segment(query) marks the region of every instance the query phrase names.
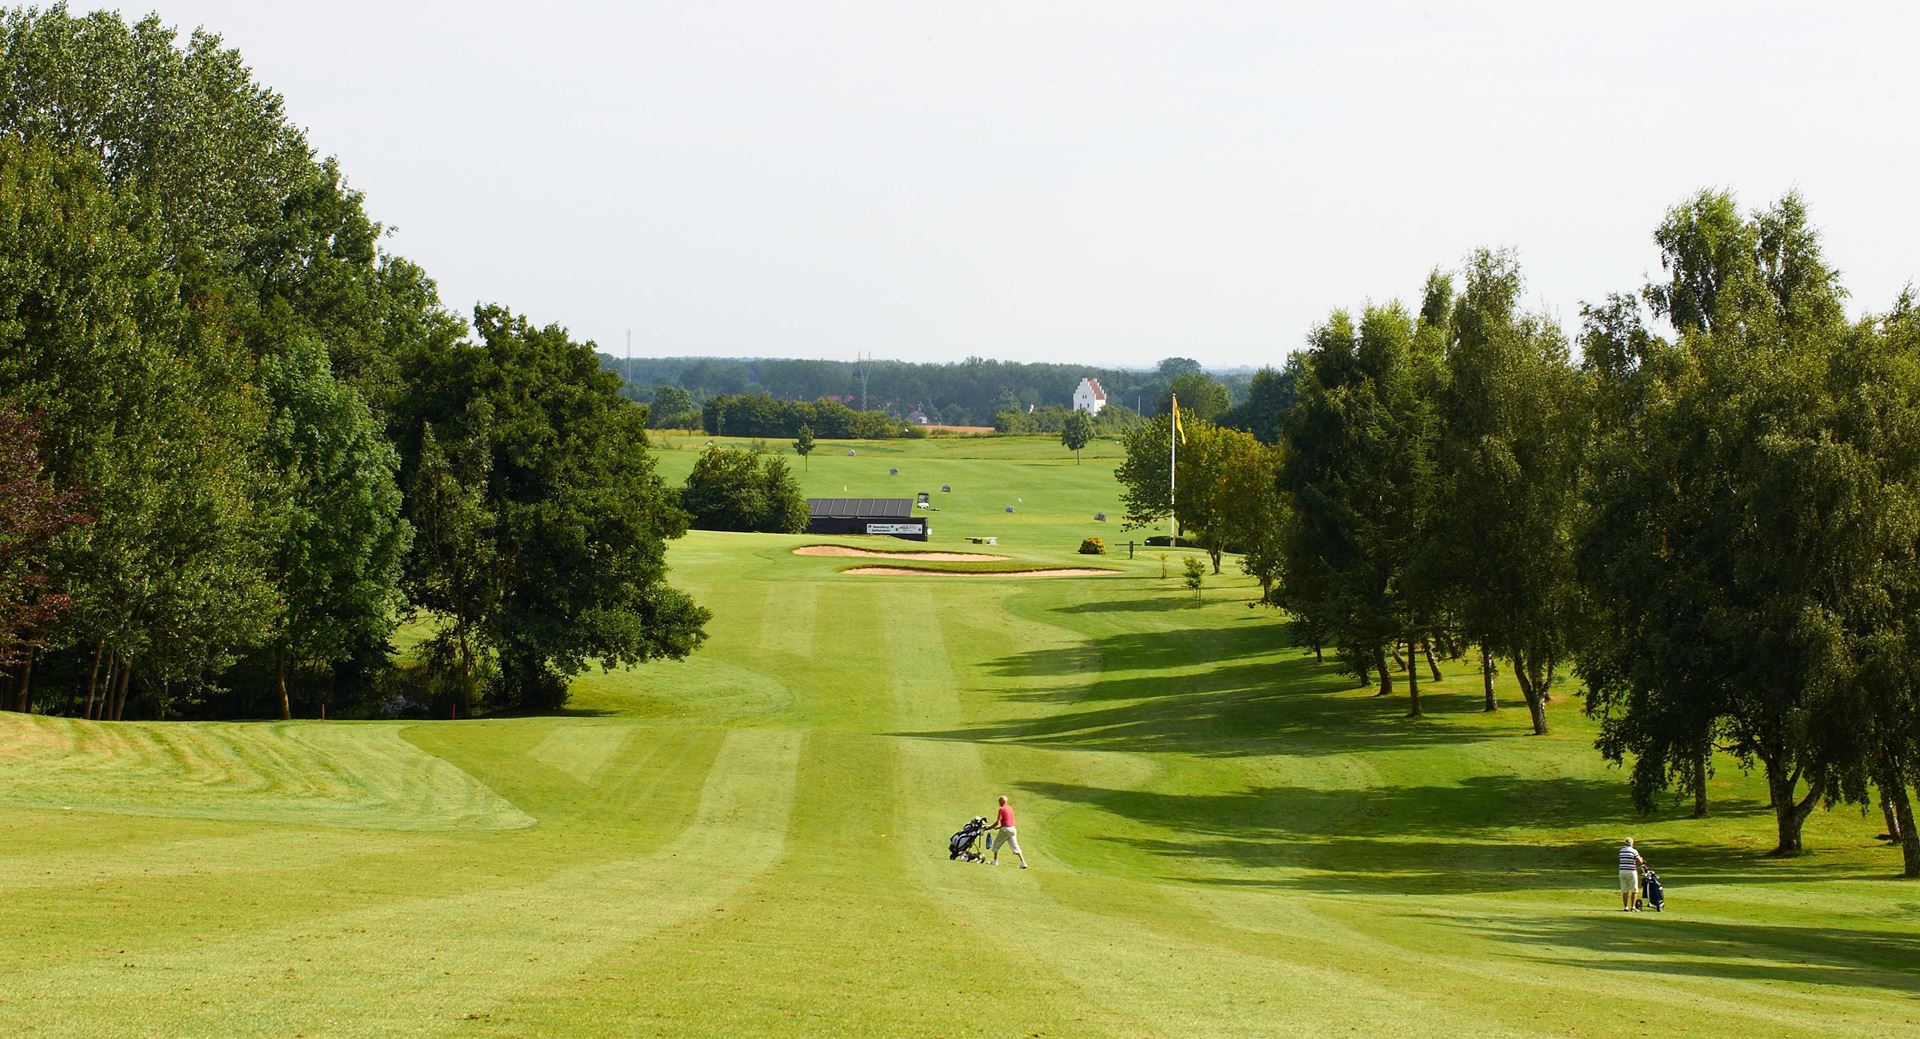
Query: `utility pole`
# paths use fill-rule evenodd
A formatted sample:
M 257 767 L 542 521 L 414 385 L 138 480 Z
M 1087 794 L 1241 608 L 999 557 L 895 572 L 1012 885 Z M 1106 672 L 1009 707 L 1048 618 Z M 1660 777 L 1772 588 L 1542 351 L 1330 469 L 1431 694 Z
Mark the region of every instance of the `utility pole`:
M 631 331 L 629 327 L 625 333 L 625 359 L 623 369 L 623 380 L 631 385 L 632 337 Z

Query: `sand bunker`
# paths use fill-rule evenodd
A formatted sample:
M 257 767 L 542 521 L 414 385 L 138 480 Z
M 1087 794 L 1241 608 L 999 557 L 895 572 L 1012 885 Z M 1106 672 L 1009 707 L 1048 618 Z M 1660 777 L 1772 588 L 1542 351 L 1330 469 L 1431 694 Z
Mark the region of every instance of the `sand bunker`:
M 1112 575 L 1121 572 L 1115 570 L 1080 568 L 999 571 L 949 571 L 877 566 L 848 568 L 841 573 L 856 575 L 924 576 L 947 577 L 1002 578 L 1077 577 Z
M 795 555 L 894 559 L 939 562 L 988 561 L 1004 561 L 1011 557 L 989 554 L 953 552 L 887 552 L 831 545 L 814 545 L 793 549 Z

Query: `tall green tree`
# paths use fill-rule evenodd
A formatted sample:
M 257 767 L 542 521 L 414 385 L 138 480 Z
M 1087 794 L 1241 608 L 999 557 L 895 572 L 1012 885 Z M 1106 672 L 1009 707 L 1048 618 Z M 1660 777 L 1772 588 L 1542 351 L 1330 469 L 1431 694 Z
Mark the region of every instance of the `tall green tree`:
M 435 684 L 447 691 L 454 706 L 470 715 L 480 694 L 480 681 L 485 663 L 485 624 L 498 613 L 503 586 L 497 572 L 496 517 L 486 501 L 492 453 L 483 431 L 476 431 L 468 441 L 445 449 L 430 423 L 421 429 L 417 460 L 406 497 L 406 511 L 413 535 L 410 557 L 403 578 L 403 590 L 414 605 L 428 611 L 441 622 L 426 646 L 434 670 Z
M 286 677 L 289 665 L 343 661 L 363 647 L 384 645 L 401 607 L 400 572 L 412 532 L 400 515 L 402 499 L 396 483 L 397 454 L 360 394 L 333 378 L 327 350 L 308 337 L 296 337 L 280 355 L 264 359 L 260 376 L 273 412 L 265 440 L 266 452 L 285 482 L 287 521 L 271 565 L 285 613 L 272 637 L 281 717 L 292 717 Z
M 566 679 L 597 659 L 606 668 L 687 655 L 702 639 L 707 612 L 666 582 L 665 542 L 685 531 L 685 517 L 658 476 L 648 451 L 643 409 L 620 395 L 618 377 L 601 369 L 591 345 L 574 342 L 559 325 L 538 327 L 498 306 L 482 306 L 473 315 L 477 342 L 447 349 L 424 360 L 439 370 L 423 375 L 421 396 L 408 404 L 413 421 L 430 423 L 443 442 L 484 444 L 487 461 L 471 468 L 485 479 L 484 508 L 493 518 L 491 548 L 499 595 L 478 626 L 500 669 L 496 699 L 504 705 L 551 709 L 566 701 Z
M 1466 632 L 1483 646 L 1483 674 L 1494 655 L 1510 658 L 1536 734 L 1549 731 L 1545 709 L 1547 675 L 1553 661 L 1567 658 L 1579 597 L 1573 562 L 1573 539 L 1581 427 L 1576 378 L 1564 336 L 1548 320 L 1519 313 L 1520 269 L 1512 253 L 1481 250 L 1468 258 L 1462 294 L 1451 308 L 1441 460 L 1446 502 L 1434 555 Z M 1491 676 L 1486 675 L 1488 703 L 1492 707 Z
M 58 582 L 74 596 L 58 637 L 108 659 L 117 684 L 111 696 L 97 698 L 120 717 L 137 667 L 155 693 L 172 690 L 187 696 L 209 684 L 244 649 L 258 645 L 277 615 L 265 549 L 283 522 L 273 476 L 260 451 L 267 413 L 250 354 L 233 335 L 219 296 L 189 296 L 194 269 L 180 263 L 144 197 L 110 184 L 96 155 L 0 135 L 0 390 L 40 416 L 48 472 L 58 483 L 81 488 L 94 525 L 61 540 L 54 555 Z
M 495 566 L 495 518 L 486 498 L 492 451 L 482 435 L 445 450 L 430 423 L 420 430 L 419 456 L 407 494 L 407 517 L 413 529 L 413 543 L 402 586 L 413 604 L 440 618 L 440 625 L 425 648 L 454 704 L 471 714 L 480 691 L 486 624 L 499 609 L 501 590 Z
M 1276 586 L 1283 580 L 1285 538 L 1291 518 L 1278 484 L 1281 457 L 1279 451 L 1240 430 L 1225 430 L 1221 445 L 1221 490 L 1218 496 L 1223 541 L 1241 554 L 1240 569 L 1260 582 L 1263 602 L 1276 603 Z
M 254 82 L 241 56 L 212 33 L 196 30 L 184 42 L 154 14 L 130 24 L 109 10 L 74 16 L 62 4 L 43 9 L 14 8 L 0 22 L 0 77 L 0 131 L 99 156 L 106 181 L 150 200 L 163 238 L 203 253 L 195 263 L 236 264 L 281 224 L 289 202 L 314 175 L 314 162 L 303 135 L 285 117 L 280 96 Z
M 1878 522 L 1876 450 L 1844 418 L 1859 387 L 1832 377 L 1848 338 L 1838 277 L 1825 262 L 1803 206 L 1792 195 L 1744 220 L 1723 193 L 1703 193 L 1671 211 L 1657 234 L 1669 280 L 1644 293 L 1656 313 L 1667 318 L 1680 338 L 1671 344 L 1638 332 L 1620 318 L 1589 319 L 1589 364 L 1617 411 L 1600 417 L 1578 559 L 1598 606 L 1581 662 L 1591 709 L 1602 717 L 1601 750 L 1616 761 L 1632 753 L 1635 799 L 1644 806 L 1668 783 L 1700 768 L 1702 739 L 1765 771 L 1776 821 L 1777 854 L 1799 853 L 1804 820 L 1821 798 L 1848 794 L 1841 783 L 1858 751 L 1852 712 L 1841 694 L 1854 654 L 1852 624 L 1880 594 L 1865 577 L 1883 565 L 1871 530 Z
M 1075 410 L 1066 417 L 1061 432 L 1061 442 L 1063 446 L 1074 452 L 1077 465 L 1080 461 L 1080 452 L 1093 439 L 1094 427 L 1092 418 L 1084 411 Z
M 1836 542 L 1845 611 L 1835 617 L 1845 632 L 1846 656 L 1835 663 L 1828 681 L 1813 691 L 1814 740 L 1831 764 L 1826 770 L 1826 799 L 1862 803 L 1877 799 L 1895 822 L 1891 832 L 1902 852 L 1904 876 L 1920 878 L 1920 831 L 1916 831 L 1911 790 L 1920 788 L 1920 674 L 1912 664 L 1920 655 L 1920 313 L 1909 290 L 1888 314 L 1855 324 L 1827 367 L 1827 380 L 1837 404 L 1836 433 L 1820 446 L 1826 482 L 1817 503 L 1828 508 L 1826 537 Z
M 1387 648 L 1405 642 L 1410 654 L 1439 624 L 1440 602 L 1420 563 L 1431 547 L 1438 486 L 1435 456 L 1439 432 L 1438 387 L 1443 376 L 1438 337 L 1428 333 L 1398 304 L 1366 309 L 1358 326 L 1339 310 L 1312 334 L 1297 405 L 1289 412 L 1281 480 L 1293 503 L 1297 521 L 1289 525 L 1285 569 L 1289 577 L 1288 604 L 1334 638 L 1363 679 L 1370 669 L 1378 672 L 1381 696 L 1393 691 Z M 1409 663 L 1410 713 L 1419 714 L 1418 680 Z

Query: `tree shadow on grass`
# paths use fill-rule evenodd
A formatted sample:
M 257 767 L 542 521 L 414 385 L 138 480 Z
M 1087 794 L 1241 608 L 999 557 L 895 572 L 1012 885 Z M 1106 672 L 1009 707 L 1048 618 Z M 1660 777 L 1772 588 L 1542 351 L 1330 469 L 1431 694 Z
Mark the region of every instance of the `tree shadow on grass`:
M 1426 746 L 1443 740 L 1459 744 L 1524 736 L 1523 719 L 1502 730 L 1446 723 L 1447 715 L 1481 714 L 1478 689 L 1468 693 L 1423 682 L 1425 719 L 1408 719 L 1404 675 L 1396 676 L 1396 695 L 1377 699 L 1334 665 L 1287 647 L 1287 637 L 1271 623 L 1233 627 L 1201 626 L 1111 634 L 1084 642 L 1012 653 L 987 661 L 979 670 L 998 679 L 979 691 L 1006 702 L 1065 706 L 1044 716 L 990 719 L 962 728 L 895 735 L 970 741 L 1012 741 L 1044 746 L 1129 752 L 1170 751 L 1215 757 L 1271 754 L 1326 755 Z M 1058 612 L 1087 612 L 1110 603 L 1063 606 Z
M 1695 921 L 1669 913 L 1657 918 L 1593 915 L 1460 922 L 1478 934 L 1531 949 L 1523 957 L 1540 962 L 1610 971 L 1723 979 L 1856 986 L 1920 994 L 1920 935 L 1861 929 Z
M 1314 756 L 1421 747 L 1444 741 L 1464 746 L 1488 739 L 1526 738 L 1518 722 L 1508 731 L 1446 724 L 1447 715 L 1479 714 L 1478 699 L 1445 693 L 1424 698 L 1427 718 L 1408 719 L 1406 696 L 1375 697 L 1332 669 L 1303 657 L 1265 657 L 1180 672 L 1112 674 L 1099 670 L 1084 649 L 1070 647 L 1017 654 L 989 665 L 1004 674 L 1065 676 L 1070 680 L 1046 682 L 1008 692 L 997 683 L 991 691 L 1001 699 L 1017 703 L 1066 705 L 1044 716 L 988 720 L 961 728 L 896 735 L 969 741 L 1010 741 L 1050 747 L 1131 752 L 1177 752 L 1213 757 L 1276 754 Z
M 564 706 L 559 708 L 549 709 L 527 708 L 513 708 L 479 714 L 475 717 L 491 719 L 571 718 L 599 718 L 620 716 L 623 712 L 611 709 L 570 706 Z
M 1457 784 L 1343 789 L 1264 787 L 1224 794 L 1175 794 L 1040 782 L 1020 783 L 1021 790 L 1054 801 L 1092 806 L 1118 817 L 1103 840 L 1170 861 L 1233 866 L 1238 875 L 1230 879 L 1199 878 L 1198 882 L 1353 894 L 1471 893 L 1612 884 L 1616 838 L 1565 834 L 1569 819 L 1581 827 L 1625 831 L 1635 819 L 1614 782 L 1572 777 L 1476 776 Z M 1802 860 L 1784 863 L 1714 845 L 1661 841 L 1658 866 L 1683 883 L 1808 881 L 1861 875 L 1855 866 Z M 1765 805 L 1728 803 L 1723 815 L 1764 814 Z
M 1115 672 L 1187 669 L 1215 661 L 1278 657 L 1287 650 L 1284 633 L 1272 624 L 1226 628 L 1212 627 L 1180 627 L 1110 633 L 1092 638 L 1085 644 L 1067 649 L 1096 654 L 1103 671 Z M 1052 667 L 1062 649 L 1050 648 L 1006 655 L 984 665 L 990 674 L 1025 677 L 1043 677 L 1057 673 Z
M 1121 597 L 1090 601 L 1055 608 L 1054 612 L 1070 614 L 1126 613 L 1167 613 L 1193 607 L 1194 603 L 1191 594 L 1177 595 L 1170 592 L 1164 597 L 1126 599 Z

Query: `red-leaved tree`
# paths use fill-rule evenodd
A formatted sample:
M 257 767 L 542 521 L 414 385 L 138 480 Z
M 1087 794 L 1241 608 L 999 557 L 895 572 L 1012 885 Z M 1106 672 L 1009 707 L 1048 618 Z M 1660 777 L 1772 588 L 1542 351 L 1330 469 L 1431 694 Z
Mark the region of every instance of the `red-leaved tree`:
M 0 667 L 12 675 L 11 697 L 0 693 L 0 700 L 23 712 L 29 709 L 32 659 L 53 619 L 70 604 L 67 595 L 50 586 L 46 553 L 54 539 L 71 527 L 91 521 L 79 508 L 79 491 L 57 487 L 44 476 L 39 454 L 39 436 L 33 419 L 10 405 L 0 405 Z

